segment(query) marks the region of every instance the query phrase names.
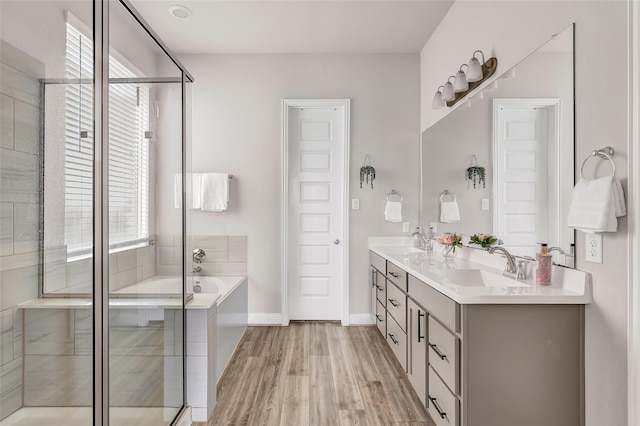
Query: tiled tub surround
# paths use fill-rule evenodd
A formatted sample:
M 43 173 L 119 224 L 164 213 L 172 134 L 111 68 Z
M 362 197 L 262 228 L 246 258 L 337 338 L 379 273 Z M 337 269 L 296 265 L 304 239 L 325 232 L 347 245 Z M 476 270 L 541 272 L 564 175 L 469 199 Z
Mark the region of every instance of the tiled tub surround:
M 193 235 L 192 240 L 192 246 L 188 249 L 189 255 L 194 248 L 201 248 L 205 250 L 206 256 L 200 265 L 202 269 L 200 275 L 247 275 L 247 236 Z M 175 275 L 181 266 L 180 259 L 181 238 L 168 236 L 157 237 L 157 264 L 156 275 Z
M 39 87 L 37 79 L 22 71 L 28 69 L 32 71 L 42 68 L 42 64 L 35 64 L 32 58 L 7 58 L 11 50 L 3 44 L 0 77 L 0 369 L 0 421 L 22 406 L 23 381 L 22 376 L 23 357 L 22 348 L 22 315 L 17 307 L 20 303 L 38 297 L 38 283 L 40 203 L 40 187 Z

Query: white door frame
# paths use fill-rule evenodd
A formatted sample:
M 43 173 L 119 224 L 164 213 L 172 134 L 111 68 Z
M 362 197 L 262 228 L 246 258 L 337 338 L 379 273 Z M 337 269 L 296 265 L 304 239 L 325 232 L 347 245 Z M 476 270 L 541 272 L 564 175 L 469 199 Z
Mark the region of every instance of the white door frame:
M 549 136 L 549 142 L 553 144 L 553 151 L 557 154 L 554 158 L 559 158 L 559 144 L 561 132 L 561 100 L 558 98 L 495 98 L 493 101 L 492 155 L 494 168 L 498 161 L 496 148 L 498 140 L 498 132 L 496 131 L 498 124 L 498 113 L 501 107 L 514 108 L 514 107 L 541 108 L 551 108 L 551 113 L 555 122 L 553 132 Z M 552 169 L 556 178 L 556 185 L 559 186 L 560 170 L 560 163 L 558 160 Z M 561 235 L 560 230 L 561 222 L 556 216 L 556 220 L 552 221 L 555 225 L 553 231 L 554 235 Z M 554 202 L 556 206 L 561 206 L 560 201 L 561 194 L 557 186 L 555 193 L 555 197 Z M 493 195 L 498 194 L 498 180 L 493 176 Z M 493 227 L 495 233 L 498 225 L 494 207 L 493 222 Z M 558 216 L 557 210 L 555 215 Z
M 630 115 L 629 155 L 628 159 L 629 167 L 628 190 L 629 232 L 629 286 L 628 295 L 629 299 L 628 334 L 628 425 L 635 425 L 640 424 L 640 267 L 636 264 L 640 251 L 640 98 L 640 25 L 640 2 L 629 1 L 630 33 L 630 93 L 629 105 Z
M 289 146 L 289 116 L 288 112 L 291 107 L 310 108 L 314 107 L 329 108 L 341 108 L 344 114 L 344 149 L 343 156 L 344 160 L 343 181 L 343 235 L 338 237 L 343 243 L 343 290 L 341 300 L 342 305 L 341 309 L 342 315 L 341 323 L 345 326 L 349 326 L 349 201 L 349 184 L 350 122 L 350 99 L 283 99 L 282 104 L 282 133 L 283 137 L 282 150 L 282 224 L 282 234 L 281 239 L 282 255 L 281 273 L 282 277 L 281 290 L 282 325 L 286 327 L 289 323 L 288 270 L 288 216 Z

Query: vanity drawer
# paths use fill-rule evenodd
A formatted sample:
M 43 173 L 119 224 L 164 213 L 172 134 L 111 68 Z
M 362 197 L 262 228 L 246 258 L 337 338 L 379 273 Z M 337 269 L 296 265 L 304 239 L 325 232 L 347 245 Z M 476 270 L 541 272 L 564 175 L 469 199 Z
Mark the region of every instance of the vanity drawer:
M 460 313 L 459 304 L 437 291 L 427 284 L 410 275 L 408 276 L 408 292 L 415 301 L 425 307 L 428 312 L 435 317 L 447 327 L 454 332 L 460 332 Z
M 402 330 L 406 333 L 406 326 L 407 322 L 406 318 L 407 314 L 407 297 L 404 292 L 398 289 L 393 283 L 389 282 L 387 285 L 387 301 L 386 305 L 387 311 L 395 320 Z
M 428 321 L 428 344 L 429 348 L 428 359 L 430 365 L 439 375 L 449 388 L 452 391 L 456 394 L 460 394 L 459 383 L 459 360 L 460 346 L 459 339 L 436 321 L 433 317 L 429 316 Z
M 447 388 L 434 371 L 431 368 L 428 375 L 429 379 L 427 410 L 437 426 L 459 426 L 459 401 Z
M 380 256 L 370 251 L 370 265 L 371 265 L 376 269 L 383 274 L 386 274 L 386 260 Z
M 383 306 L 386 305 L 386 280 L 385 275 L 379 272 L 376 272 L 376 279 L 375 283 L 376 289 L 376 296 L 377 300 L 381 302 Z
M 392 317 L 388 316 L 387 319 L 387 342 L 406 373 L 407 347 L 407 340 L 406 335 L 404 332 Z
M 396 284 L 398 288 L 402 289 L 403 291 L 407 291 L 407 273 L 403 270 L 395 265 L 387 261 L 387 270 L 386 274 L 388 279 L 392 281 Z
M 384 304 L 383 306 L 379 300 L 376 304 L 376 324 L 378 328 L 382 335 L 386 338 L 387 334 L 386 333 L 386 310 L 384 306 Z

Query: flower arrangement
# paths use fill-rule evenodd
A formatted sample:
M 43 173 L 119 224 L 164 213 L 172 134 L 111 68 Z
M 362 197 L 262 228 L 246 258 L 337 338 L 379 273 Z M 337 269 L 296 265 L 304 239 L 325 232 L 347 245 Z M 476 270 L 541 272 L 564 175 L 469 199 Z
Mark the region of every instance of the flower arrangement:
M 449 246 L 453 247 L 454 253 L 456 247 L 462 247 L 462 234 L 452 233 L 446 233 L 441 235 L 441 236 L 437 238 L 438 243 L 443 246 Z
M 498 238 L 490 234 L 477 233 L 471 236 L 469 242 L 471 244 L 477 245 L 485 249 L 488 249 L 494 245 L 499 242 Z

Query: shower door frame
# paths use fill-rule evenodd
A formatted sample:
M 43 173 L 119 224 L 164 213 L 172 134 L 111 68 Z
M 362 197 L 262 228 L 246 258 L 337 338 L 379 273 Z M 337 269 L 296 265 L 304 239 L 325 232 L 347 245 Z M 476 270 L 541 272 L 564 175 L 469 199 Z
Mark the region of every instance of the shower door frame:
M 125 8 L 142 28 L 181 71 L 181 78 L 174 81 L 182 84 L 182 145 L 181 149 L 183 176 L 186 169 L 186 145 L 187 141 L 186 112 L 186 84 L 194 81 L 193 77 L 177 59 L 131 4 L 128 0 L 94 0 L 94 135 L 94 206 L 93 301 L 93 334 L 93 368 L 94 374 L 93 425 L 109 425 L 110 404 L 109 399 L 109 229 L 108 193 L 109 91 L 109 51 L 110 47 L 109 20 L 111 3 L 118 3 Z M 187 277 L 185 258 L 183 254 L 182 259 L 183 298 L 183 404 L 174 421 L 182 417 L 186 409 L 186 317 L 185 313 L 186 297 L 184 287 Z M 186 253 L 186 180 L 182 181 L 182 252 Z

